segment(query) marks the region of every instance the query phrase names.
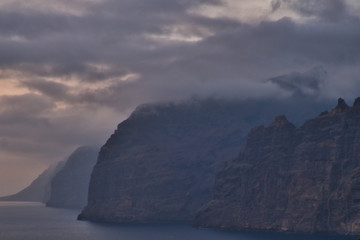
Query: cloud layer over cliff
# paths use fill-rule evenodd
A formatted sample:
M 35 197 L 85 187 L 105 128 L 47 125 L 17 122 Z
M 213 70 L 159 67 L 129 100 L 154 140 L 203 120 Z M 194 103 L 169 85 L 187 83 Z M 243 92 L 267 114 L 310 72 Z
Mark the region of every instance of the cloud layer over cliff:
M 25 185 L 50 163 L 60 160 L 77 146 L 89 143 L 102 143 L 121 120 L 125 118 L 136 105 L 146 102 L 186 99 L 193 96 L 204 97 L 250 98 L 285 97 L 294 94 L 312 95 L 321 98 L 354 98 L 360 90 L 359 73 L 360 43 L 360 4 L 355 0 L 186 0 L 95 0 L 55 1 L 35 0 L 5 0 L 0 3 L 0 139 L 1 188 L 0 194 L 14 192 Z M 15 178 L 9 173 L 21 167 L 23 178 Z M 4 183 L 13 180 L 13 186 Z

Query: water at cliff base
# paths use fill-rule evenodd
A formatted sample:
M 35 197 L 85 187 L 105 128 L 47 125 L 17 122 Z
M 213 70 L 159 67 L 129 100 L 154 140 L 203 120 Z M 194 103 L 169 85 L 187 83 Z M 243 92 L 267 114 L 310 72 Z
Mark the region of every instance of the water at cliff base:
M 79 210 L 70 210 L 47 208 L 43 205 L 39 203 L 11 202 L 0 202 L 0 240 L 88 240 L 171 240 L 278 240 L 356 240 L 356 237 L 344 236 L 326 236 L 320 235 L 312 236 L 308 236 L 288 234 L 262 233 L 253 233 L 227 232 L 195 229 L 185 225 L 163 224 L 145 224 L 123 225 L 99 224 L 75 220 Z

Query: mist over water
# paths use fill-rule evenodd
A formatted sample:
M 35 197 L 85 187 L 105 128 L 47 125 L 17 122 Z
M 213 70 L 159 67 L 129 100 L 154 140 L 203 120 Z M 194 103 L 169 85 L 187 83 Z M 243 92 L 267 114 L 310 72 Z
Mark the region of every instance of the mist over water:
M 188 225 L 174 224 L 128 224 L 124 225 L 104 224 L 93 223 L 75 220 L 79 210 L 68 210 L 51 208 L 47 208 L 43 205 L 39 203 L 11 202 L 0 202 L 0 240 L 58 240 L 62 239 L 71 240 L 96 240 L 100 239 L 107 240 L 205 240 L 288 240 L 349 240 L 358 238 L 349 236 L 302 235 L 271 233 L 227 232 L 199 229 L 195 229 Z

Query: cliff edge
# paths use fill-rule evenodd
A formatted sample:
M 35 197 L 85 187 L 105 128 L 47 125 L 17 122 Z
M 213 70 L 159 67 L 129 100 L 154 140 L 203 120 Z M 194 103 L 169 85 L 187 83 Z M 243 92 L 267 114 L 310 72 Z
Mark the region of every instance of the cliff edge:
M 268 126 L 254 128 L 248 135 L 246 147 L 242 150 L 238 158 L 221 170 L 217 175 L 214 187 L 214 198 L 202 207 L 195 218 L 194 225 L 198 227 L 239 230 L 249 229 L 254 230 L 269 230 L 311 233 L 323 232 L 345 234 L 360 234 L 360 98 L 358 98 L 352 107 L 347 106 L 343 99 L 339 99 L 338 104 L 332 111 L 323 113 L 305 122 L 299 129 L 286 120 L 285 116 L 278 117 Z
M 302 99 L 298 102 L 296 111 L 293 101 L 260 100 L 256 101 L 229 101 L 212 99 L 176 104 L 166 104 L 146 105 L 138 107 L 128 119 L 119 124 L 115 132 L 101 149 L 97 163 L 93 170 L 90 183 L 88 204 L 78 218 L 82 220 L 113 222 L 192 222 L 197 210 L 205 203 L 211 200 L 213 193 L 212 187 L 216 173 L 223 167 L 225 162 L 232 160 L 238 155 L 239 148 L 245 143 L 247 133 L 253 125 L 261 124 L 269 120 L 275 112 L 283 112 L 288 113 L 298 120 L 309 115 L 306 100 Z M 319 109 L 321 105 L 315 105 L 314 110 Z

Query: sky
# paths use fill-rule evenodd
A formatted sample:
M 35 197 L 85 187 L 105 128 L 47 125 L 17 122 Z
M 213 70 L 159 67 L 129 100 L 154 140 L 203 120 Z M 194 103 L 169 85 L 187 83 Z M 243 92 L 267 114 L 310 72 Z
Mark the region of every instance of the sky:
M 103 144 L 119 123 L 127 117 L 139 104 L 151 102 L 176 101 L 197 97 L 235 98 L 239 99 L 284 98 L 296 92 L 304 93 L 327 99 L 342 97 L 352 99 L 360 95 L 360 2 L 355 0 L 100 0 L 0 0 L 0 195 L 15 193 L 27 185 L 50 165 L 66 158 L 76 147 L 86 144 Z

